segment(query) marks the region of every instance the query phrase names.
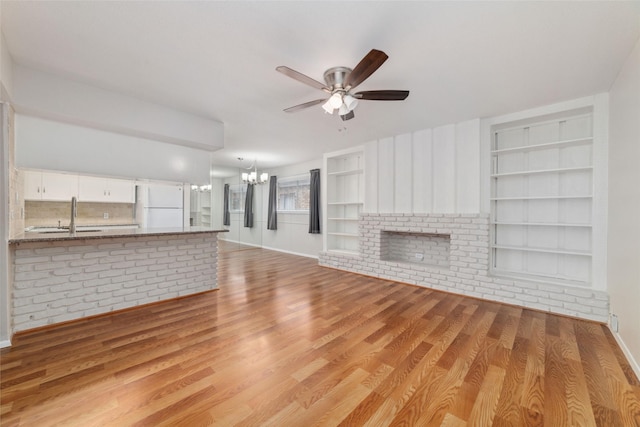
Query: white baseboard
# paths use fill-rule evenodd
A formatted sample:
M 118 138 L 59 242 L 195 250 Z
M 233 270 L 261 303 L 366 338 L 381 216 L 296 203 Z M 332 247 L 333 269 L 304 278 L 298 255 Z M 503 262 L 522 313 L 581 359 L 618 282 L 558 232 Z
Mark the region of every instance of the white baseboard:
M 253 247 L 262 248 L 262 246 L 241 241 L 228 239 L 221 239 L 219 240 L 231 243 L 235 243 Z
M 266 249 L 280 252 L 289 254 L 294 255 L 310 258 L 318 260 L 318 255 L 313 255 L 295 252 L 272 247 L 264 246 L 261 247 L 264 249 Z
M 0 343 L 0 348 L 10 347 L 11 345 L 11 341 L 9 340 L 1 340 Z
M 236 240 L 224 239 L 219 239 L 231 243 L 235 243 L 253 247 L 255 247 L 285 253 L 293 255 L 301 256 L 310 258 L 314 259 L 318 259 L 318 255 L 313 255 L 302 253 L 290 251 L 273 247 L 258 245 L 244 242 Z
M 640 379 L 640 364 L 636 361 L 621 337 L 618 332 L 613 331 L 609 325 L 607 325 L 623 352 L 632 369 L 636 375 L 637 378 Z

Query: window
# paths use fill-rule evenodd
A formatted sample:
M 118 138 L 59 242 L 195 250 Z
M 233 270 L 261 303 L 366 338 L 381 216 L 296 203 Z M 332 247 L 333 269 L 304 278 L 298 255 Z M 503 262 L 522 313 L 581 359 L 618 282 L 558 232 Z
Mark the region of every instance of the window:
M 243 212 L 246 198 L 246 185 L 231 185 L 229 188 L 229 208 L 230 212 Z
M 278 211 L 309 211 L 310 181 L 310 175 L 307 174 L 298 176 L 286 178 L 279 178 L 277 182 L 278 188 Z

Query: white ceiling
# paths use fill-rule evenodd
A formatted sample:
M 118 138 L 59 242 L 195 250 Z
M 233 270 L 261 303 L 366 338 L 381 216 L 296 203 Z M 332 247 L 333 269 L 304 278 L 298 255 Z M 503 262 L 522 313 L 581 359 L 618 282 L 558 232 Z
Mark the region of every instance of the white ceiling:
M 324 153 L 383 137 L 479 117 L 487 117 L 607 91 L 640 34 L 640 2 L 555 2 L 450 2 L 231 1 L 227 2 L 91 1 L 1 1 L 2 31 L 15 62 L 214 119 L 225 123 L 225 148 L 214 154 L 214 164 L 238 165 L 237 157 L 257 158 L 261 167 L 284 165 L 320 157 Z M 358 90 L 407 89 L 412 92 L 405 102 L 360 101 L 355 119 L 342 123 L 337 116 L 326 115 L 319 105 L 297 113 L 284 113 L 282 109 L 321 97 L 325 94 L 274 71 L 277 65 L 286 65 L 322 82 L 323 70 L 339 65 L 353 68 L 372 47 L 386 52 L 390 58 Z

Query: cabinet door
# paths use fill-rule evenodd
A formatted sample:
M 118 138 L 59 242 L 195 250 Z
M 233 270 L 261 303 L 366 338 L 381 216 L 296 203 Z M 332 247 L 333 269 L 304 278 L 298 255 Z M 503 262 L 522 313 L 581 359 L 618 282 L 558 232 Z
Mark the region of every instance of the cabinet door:
M 71 198 L 78 195 L 78 179 L 77 175 L 42 172 L 42 200 L 55 201 L 70 201 Z
M 42 200 L 42 172 L 27 171 L 23 171 L 24 177 L 24 200 Z
M 84 202 L 103 202 L 107 201 L 107 180 L 104 178 L 85 176 L 81 176 L 79 179 L 79 195 L 78 200 Z
M 135 189 L 134 182 L 130 180 L 114 179 L 109 179 L 107 183 L 107 201 L 114 203 L 135 203 Z

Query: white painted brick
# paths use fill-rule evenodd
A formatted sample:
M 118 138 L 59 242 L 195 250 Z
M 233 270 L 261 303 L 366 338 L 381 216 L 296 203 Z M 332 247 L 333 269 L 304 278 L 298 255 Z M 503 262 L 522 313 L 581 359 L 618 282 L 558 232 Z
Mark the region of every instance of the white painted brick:
M 65 281 L 64 283 L 57 285 L 50 286 L 48 290 L 53 294 L 62 293 L 79 289 L 83 288 L 83 286 L 82 282 L 75 282 Z
M 156 277 L 156 273 L 154 272 L 147 272 L 149 271 L 142 273 L 135 276 L 137 280 L 142 280 Z
M 85 252 L 83 255 L 83 259 L 99 258 L 103 258 L 109 255 L 109 252 L 105 251 L 93 251 L 91 252 Z
M 128 295 L 136 292 L 135 288 L 121 288 L 123 289 L 115 290 L 112 293 L 114 297 Z
M 50 256 L 30 256 L 22 258 L 17 258 L 14 260 L 14 264 L 19 265 L 26 264 L 30 264 L 45 263 L 50 262 L 51 258 Z
M 106 271 L 107 271 L 111 269 L 111 265 L 101 264 L 97 264 L 99 265 L 95 265 L 89 266 L 84 268 L 84 272 L 87 273 Z
M 127 248 L 139 248 L 147 246 L 147 243 L 143 241 L 131 241 L 133 242 L 128 242 L 124 244 L 124 247 Z M 170 245 L 167 249 L 168 250 L 172 248 Z
M 135 267 L 136 263 L 135 261 L 125 261 L 123 262 L 116 262 L 111 265 L 112 270 L 113 269 L 122 270 L 130 268 Z
M 80 259 L 82 258 L 82 254 L 80 253 L 63 253 L 65 254 L 56 255 L 52 255 L 51 257 L 51 261 L 68 261 Z
M 70 261 L 68 264 L 69 267 L 84 267 L 98 264 L 99 263 L 99 259 L 94 258 L 92 259 L 85 259 Z
M 591 298 L 594 296 L 593 291 L 573 288 L 568 288 L 564 290 L 566 294 L 584 298 Z
M 98 244 L 97 247 L 100 250 L 112 250 L 121 249 L 125 246 L 124 245 L 123 243 L 105 243 L 101 244 Z

